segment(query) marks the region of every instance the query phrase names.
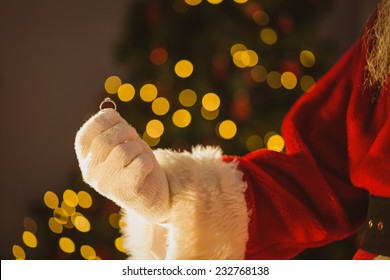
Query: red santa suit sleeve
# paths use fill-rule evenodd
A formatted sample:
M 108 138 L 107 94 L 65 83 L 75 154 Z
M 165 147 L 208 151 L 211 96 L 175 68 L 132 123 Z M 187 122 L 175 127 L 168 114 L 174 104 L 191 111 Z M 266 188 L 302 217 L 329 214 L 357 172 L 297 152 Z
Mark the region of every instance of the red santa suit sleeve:
M 361 93 L 361 82 L 364 66 L 364 53 L 362 41 L 358 41 L 341 59 L 315 86 L 312 90 L 299 99 L 284 119 L 282 131 L 286 146 L 286 153 L 263 149 L 259 150 L 242 157 L 235 157 L 247 183 L 246 200 L 250 212 L 249 235 L 246 252 L 246 259 L 290 259 L 306 248 L 321 246 L 344 238 L 354 233 L 362 226 L 367 210 L 367 191 L 354 187 L 349 176 L 349 153 L 355 153 L 349 149 L 347 117 L 350 109 L 351 95 Z M 226 162 L 233 158 L 225 158 Z
M 179 152 L 163 149 L 154 151 L 157 160 L 163 169 L 168 181 L 171 206 L 169 217 L 164 223 L 157 224 L 149 222 L 130 209 L 124 208 L 125 226 L 122 230 L 125 247 L 132 259 L 291 259 L 305 249 L 324 245 L 350 236 L 361 228 L 370 209 L 372 196 L 390 198 L 390 149 L 388 143 L 390 136 L 390 98 L 389 87 L 383 87 L 384 92 L 374 103 L 371 89 L 364 87 L 366 53 L 364 39 L 362 37 L 315 86 L 312 90 L 301 97 L 285 117 L 282 127 L 282 132 L 286 145 L 286 153 L 262 149 L 241 157 L 223 156 L 220 149 L 209 147 L 196 147 L 190 152 Z M 378 236 L 388 245 L 388 222 L 373 216 L 368 222 L 374 242 Z M 359 252 L 359 258 L 372 258 L 379 254 L 387 255 L 388 250 L 377 250 L 380 244 L 373 243 L 374 254 Z

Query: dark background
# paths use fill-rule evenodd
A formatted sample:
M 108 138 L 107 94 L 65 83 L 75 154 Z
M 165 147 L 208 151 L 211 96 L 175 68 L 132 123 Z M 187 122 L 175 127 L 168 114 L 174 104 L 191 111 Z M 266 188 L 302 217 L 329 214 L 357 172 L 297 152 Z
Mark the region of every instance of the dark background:
M 99 103 L 105 94 L 103 86 L 105 79 L 111 75 L 121 75 L 124 70 L 115 60 L 114 52 L 118 43 L 118 39 L 124 31 L 124 22 L 131 0 L 102 1 L 50 0 L 0 0 L 0 136 L 1 157 L 0 170 L 1 177 L 0 194 L 0 222 L 1 226 L 0 253 L 1 259 L 12 258 L 12 245 L 20 242 L 20 235 L 23 230 L 23 219 L 30 214 L 31 206 L 42 200 L 43 194 L 48 190 L 62 190 L 72 184 L 74 177 L 78 172 L 73 146 L 75 133 L 84 121 L 97 110 Z M 378 1 L 364 0 L 334 1 L 331 9 L 319 18 L 318 41 L 325 46 L 330 45 L 337 47 L 332 49 L 330 65 L 358 38 L 367 19 Z

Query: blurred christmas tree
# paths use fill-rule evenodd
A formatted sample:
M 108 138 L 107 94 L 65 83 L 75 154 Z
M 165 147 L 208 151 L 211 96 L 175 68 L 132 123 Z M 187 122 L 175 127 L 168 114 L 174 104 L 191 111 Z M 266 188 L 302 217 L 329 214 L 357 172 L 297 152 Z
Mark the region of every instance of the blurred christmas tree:
M 225 153 L 241 155 L 263 147 L 283 152 L 284 140 L 279 134 L 281 122 L 286 112 L 298 97 L 315 85 L 315 81 L 329 68 L 329 51 L 322 51 L 316 36 L 316 26 L 321 16 L 330 6 L 330 1 L 308 0 L 287 1 L 277 0 L 147 0 L 133 0 L 130 7 L 125 31 L 117 52 L 117 59 L 126 67 L 126 77 L 110 76 L 104 83 L 105 92 L 116 101 L 120 112 L 138 131 L 150 146 L 189 149 L 192 145 L 203 144 L 220 145 Z M 39 239 L 45 255 L 34 255 L 34 250 L 28 249 L 28 258 L 92 259 L 125 259 L 119 235 L 121 224 L 118 207 L 83 184 L 80 177 L 73 187 L 63 191 L 62 200 L 55 194 L 48 191 L 35 214 L 42 219 L 38 221 L 29 218 L 23 234 L 23 244 L 34 249 Z M 353 238 L 343 242 L 318 250 L 305 251 L 300 258 L 327 258 L 331 259 L 350 258 L 352 253 Z M 15 244 L 13 253 L 16 258 L 26 258 L 26 251 L 20 246 Z M 42 229 L 38 235 L 37 228 Z
M 126 79 L 130 85 L 119 87 L 121 83 L 108 81 L 108 92 L 118 95 L 121 112 L 137 129 L 151 146 L 186 149 L 195 144 L 219 144 L 226 153 L 241 155 L 264 146 L 278 150 L 284 149 L 280 137 L 273 137 L 268 144 L 270 137 L 279 131 L 282 118 L 293 102 L 304 92 L 314 85 L 315 81 L 323 72 L 326 67 L 325 60 L 314 54 L 319 53 L 315 33 L 319 15 L 329 8 L 329 1 L 304 0 L 296 1 L 259 1 L 229 0 L 223 1 L 175 0 L 134 1 L 129 14 L 125 32 L 117 54 L 118 60 L 127 67 Z M 140 95 L 133 95 L 139 89 Z

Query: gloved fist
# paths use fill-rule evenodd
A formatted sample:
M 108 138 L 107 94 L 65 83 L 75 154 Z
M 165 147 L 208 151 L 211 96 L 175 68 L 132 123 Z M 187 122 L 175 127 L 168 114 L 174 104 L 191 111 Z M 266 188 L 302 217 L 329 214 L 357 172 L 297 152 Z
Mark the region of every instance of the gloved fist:
M 113 109 L 104 109 L 93 116 L 81 127 L 76 136 L 75 147 L 77 157 L 84 180 L 100 193 L 124 208 L 131 208 L 150 221 L 158 222 L 166 219 L 169 211 L 170 203 L 167 178 L 163 170 L 158 163 L 150 147 L 140 138 L 135 129 L 131 126 Z

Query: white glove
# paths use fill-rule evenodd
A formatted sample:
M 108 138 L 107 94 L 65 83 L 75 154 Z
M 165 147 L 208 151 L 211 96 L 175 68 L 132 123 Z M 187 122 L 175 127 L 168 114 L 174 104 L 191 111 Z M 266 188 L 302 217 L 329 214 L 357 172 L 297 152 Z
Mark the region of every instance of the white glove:
M 120 207 L 132 209 L 151 222 L 160 222 L 167 218 L 170 206 L 169 189 L 166 175 L 158 163 L 150 147 L 140 138 L 135 129 L 131 126 L 113 109 L 104 109 L 93 116 L 81 127 L 76 136 L 75 147 L 77 157 L 84 180 L 103 195 L 117 203 Z

